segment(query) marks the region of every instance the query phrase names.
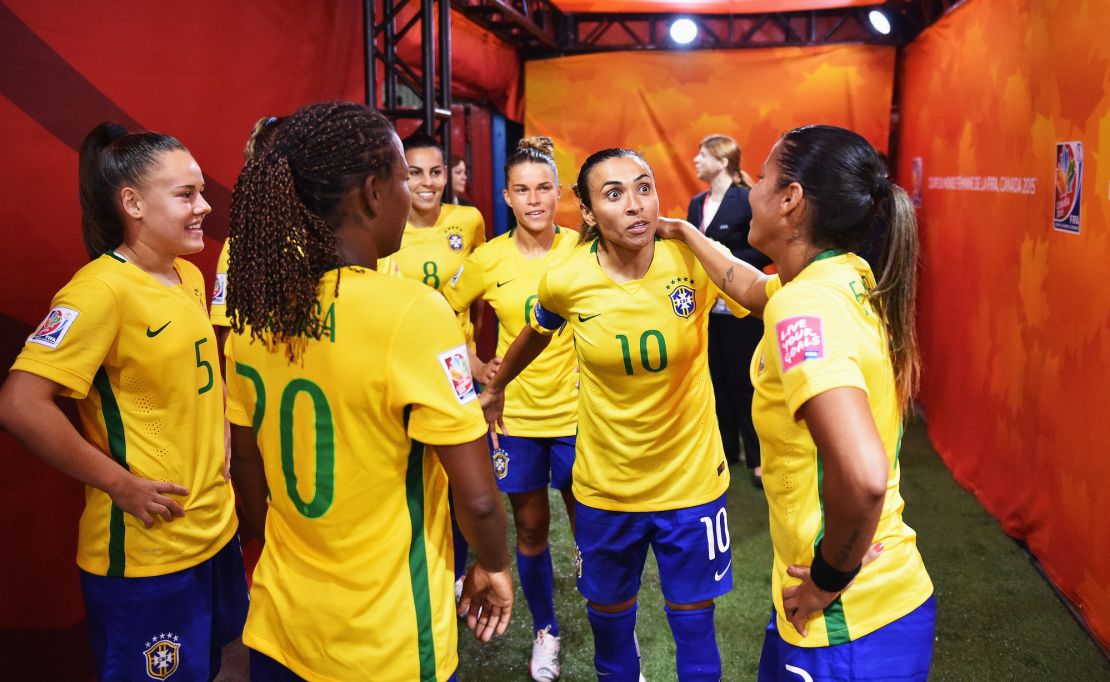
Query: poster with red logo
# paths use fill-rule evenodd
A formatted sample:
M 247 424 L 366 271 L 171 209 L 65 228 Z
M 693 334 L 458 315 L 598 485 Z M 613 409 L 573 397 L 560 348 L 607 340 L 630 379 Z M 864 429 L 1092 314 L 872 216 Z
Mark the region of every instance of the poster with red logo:
M 1056 230 L 1078 234 L 1080 230 L 1080 217 L 1083 159 L 1083 143 L 1078 141 L 1072 142 L 1059 142 L 1056 146 L 1056 163 L 1054 189 L 1053 224 Z

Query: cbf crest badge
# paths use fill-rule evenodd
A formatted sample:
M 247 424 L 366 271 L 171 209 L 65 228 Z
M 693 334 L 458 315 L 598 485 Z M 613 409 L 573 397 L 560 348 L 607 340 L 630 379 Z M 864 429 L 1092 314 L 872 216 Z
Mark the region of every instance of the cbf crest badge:
M 696 308 L 695 293 L 692 287 L 694 283 L 689 277 L 678 277 L 671 280 L 667 287 L 668 295 L 674 314 L 682 318 L 688 318 L 694 313 Z
M 464 241 L 461 228 L 456 226 L 451 226 L 447 228 L 447 241 L 450 249 L 455 252 L 461 252 L 464 245 Z
M 165 680 L 172 676 L 179 668 L 180 650 L 179 636 L 170 633 L 160 633 L 145 644 L 146 670 L 148 676 L 155 680 Z
M 503 479 L 507 476 L 510 459 L 508 452 L 501 448 L 497 448 L 493 452 L 491 456 L 495 475 L 499 480 Z

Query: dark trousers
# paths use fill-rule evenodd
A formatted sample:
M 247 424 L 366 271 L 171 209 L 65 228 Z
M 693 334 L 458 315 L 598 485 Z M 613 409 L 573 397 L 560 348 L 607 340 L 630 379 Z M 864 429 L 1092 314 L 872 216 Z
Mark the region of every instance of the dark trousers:
M 730 315 L 710 314 L 708 361 L 716 402 L 716 413 L 727 460 L 731 463 L 739 462 L 742 442 L 747 466 L 751 469 L 761 465 L 759 443 L 752 420 L 752 401 L 754 393 L 749 372 L 752 356 L 763 334 L 763 322 L 755 317 L 737 318 Z

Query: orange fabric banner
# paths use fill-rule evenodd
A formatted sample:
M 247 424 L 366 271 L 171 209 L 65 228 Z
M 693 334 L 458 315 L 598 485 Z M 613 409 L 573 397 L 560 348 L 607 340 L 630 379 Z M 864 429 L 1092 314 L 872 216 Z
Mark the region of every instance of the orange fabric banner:
M 881 151 L 888 147 L 895 53 L 893 47 L 842 45 L 825 47 L 752 50 L 674 52 L 624 52 L 578 56 L 526 63 L 525 70 L 525 128 L 528 135 L 549 135 L 556 141 L 556 161 L 565 187 L 557 216 L 561 225 L 579 226 L 577 203 L 569 190 L 585 157 L 601 148 L 623 146 L 641 150 L 656 175 L 663 215 L 685 218 L 690 197 L 705 189 L 694 173 L 693 159 L 704 136 L 717 132 L 735 138 L 743 150 L 741 166 L 755 177 L 775 141 L 785 130 L 811 123 L 828 123 L 856 129 Z
M 903 123 L 898 174 L 909 191 L 920 187 L 924 270 L 918 324 L 925 362 L 923 396 L 932 441 L 958 480 L 976 495 L 1009 534 L 1026 542 L 1051 578 L 1078 607 L 1098 639 L 1110 646 L 1110 497 L 1104 489 L 1110 480 L 1110 421 L 1104 412 L 1110 401 L 1110 291 L 1103 280 L 1110 254 L 1110 44 L 1104 35 L 1110 23 L 1110 4 L 1088 0 L 998 0 L 965 4 L 919 37 L 905 52 L 901 106 Z M 1073 214 L 1078 218 L 1078 234 L 1068 222 Z

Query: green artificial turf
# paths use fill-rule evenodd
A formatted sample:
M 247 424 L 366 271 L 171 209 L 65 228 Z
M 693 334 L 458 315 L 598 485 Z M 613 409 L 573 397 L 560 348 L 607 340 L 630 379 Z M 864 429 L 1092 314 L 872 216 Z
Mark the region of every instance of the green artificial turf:
M 900 458 L 906 522 L 918 531 L 920 548 L 937 590 L 938 622 L 931 680 L 1110 680 L 1110 663 L 1037 571 L 1023 550 L 1002 532 L 996 521 L 955 481 L 931 447 L 921 422 L 908 426 Z M 725 680 L 754 680 L 769 610 L 771 553 L 766 504 L 762 491 L 753 487 L 746 469 L 733 466 L 728 505 L 735 588 L 717 601 L 716 622 Z M 555 598 L 562 638 L 562 679 L 569 682 L 594 680 L 592 639 L 583 601 L 575 590 L 573 544 L 559 495 L 549 495 L 553 510 L 552 551 L 555 574 Z M 460 682 L 529 680 L 527 668 L 532 643 L 531 620 L 518 584 L 514 618 L 505 636 L 485 645 L 475 641 L 470 632 L 460 627 Z M 650 553 L 640 597 L 637 631 L 641 647 L 643 672 L 649 682 L 675 681 L 673 640 L 664 613 L 656 567 Z

